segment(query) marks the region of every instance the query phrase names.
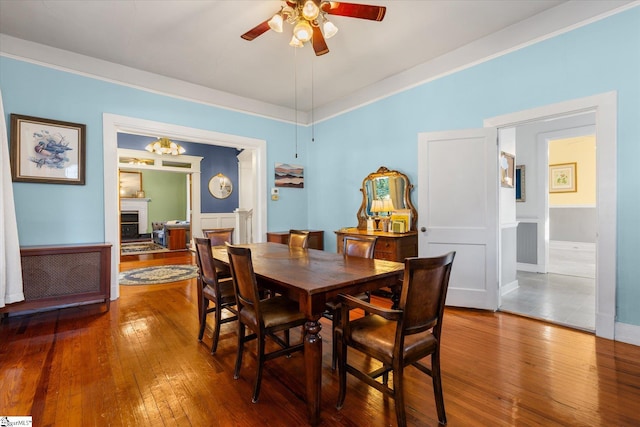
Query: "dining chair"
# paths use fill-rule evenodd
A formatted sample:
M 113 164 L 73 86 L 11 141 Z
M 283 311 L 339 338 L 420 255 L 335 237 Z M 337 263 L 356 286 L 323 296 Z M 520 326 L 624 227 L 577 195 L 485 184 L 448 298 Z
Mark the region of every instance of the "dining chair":
M 264 362 L 282 356 L 290 354 L 303 349 L 303 341 L 295 345 L 290 345 L 289 338 L 289 329 L 304 325 L 306 320 L 304 315 L 299 309 L 298 303 L 281 295 L 273 296 L 261 300 L 253 265 L 250 248 L 235 246 L 227 244 L 227 248 L 236 298 L 238 318 L 238 346 L 236 363 L 233 377 L 238 380 L 242 362 L 244 343 L 257 338 L 257 355 L 258 363 L 252 399 L 253 403 L 257 402 L 259 396 L 261 380 Z M 268 336 L 282 348 L 265 354 L 265 341 Z M 284 340 L 274 333 L 284 331 Z M 246 337 L 246 328 L 250 329 L 253 333 Z
M 289 235 L 288 244 L 289 248 L 297 248 L 308 249 L 308 245 L 309 233 L 308 231 L 300 230 L 295 230 L 293 229 L 289 231 Z
M 214 229 L 202 229 L 203 235 L 211 241 L 211 246 L 224 246 L 226 242 L 233 243 L 233 234 L 234 228 L 218 228 Z
M 212 246 L 224 246 L 226 242 L 233 243 L 233 234 L 234 228 L 217 228 L 213 229 L 202 229 L 204 237 L 210 240 Z M 217 273 L 219 278 L 230 278 L 231 274 L 228 266 L 221 262 L 214 260 L 214 265 L 215 263 Z
M 375 250 L 375 245 L 377 240 L 377 236 L 354 236 L 348 235 L 343 237 L 343 256 L 352 256 L 373 259 Z M 332 335 L 340 321 L 340 312 L 337 300 L 331 300 L 326 303 L 326 309 L 322 316 L 332 321 Z M 332 370 L 335 370 L 337 358 L 337 344 L 334 338 L 332 346 Z M 355 297 L 366 302 L 370 302 L 370 292 L 365 292 L 355 295 Z
M 404 368 L 410 364 L 432 377 L 437 413 L 440 424 L 445 425 L 446 419 L 440 369 L 440 349 L 443 315 L 450 274 L 456 252 L 451 252 L 442 256 L 430 258 L 406 258 L 401 295 L 398 310 L 381 308 L 348 295 L 340 294 L 337 299 L 341 305 L 341 320 L 333 335 L 338 344 L 339 394 L 336 408 L 342 409 L 346 394 L 346 374 L 349 373 L 386 395 L 394 399 L 398 426 L 406 426 L 403 380 Z M 348 346 L 359 351 L 367 356 L 378 360 L 382 363 L 381 367 L 372 372 L 364 372 L 347 363 Z M 349 309 L 360 308 L 366 310 L 370 315 L 354 320 L 349 320 Z M 418 361 L 431 355 L 430 367 Z M 393 388 L 388 384 L 389 372 L 393 374 Z M 376 379 L 382 377 L 381 382 Z
M 215 353 L 217 348 L 220 332 L 220 328 L 222 324 L 237 320 L 237 311 L 234 307 L 236 303 L 232 279 L 230 277 L 225 279 L 220 279 L 217 273 L 212 254 L 210 240 L 206 238 L 194 238 L 196 249 L 196 259 L 199 271 L 197 291 L 198 296 L 200 328 L 197 340 L 202 341 L 203 336 L 206 325 L 206 315 L 210 313 L 215 313 L 215 325 L 212 339 L 211 354 Z M 222 311 L 225 309 L 235 315 L 222 319 Z M 213 307 L 209 309 L 209 302 L 213 302 Z

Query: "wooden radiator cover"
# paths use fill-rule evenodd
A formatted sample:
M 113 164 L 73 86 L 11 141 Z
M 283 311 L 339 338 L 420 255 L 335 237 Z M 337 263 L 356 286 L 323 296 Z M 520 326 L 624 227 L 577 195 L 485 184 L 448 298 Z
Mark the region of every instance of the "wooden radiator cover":
M 91 244 L 89 245 L 76 245 L 25 247 L 21 248 L 21 258 L 25 301 L 8 305 L 0 310 L 0 312 L 13 312 L 48 308 L 70 304 L 95 301 L 104 302 L 108 311 L 110 298 L 110 288 L 111 244 Z

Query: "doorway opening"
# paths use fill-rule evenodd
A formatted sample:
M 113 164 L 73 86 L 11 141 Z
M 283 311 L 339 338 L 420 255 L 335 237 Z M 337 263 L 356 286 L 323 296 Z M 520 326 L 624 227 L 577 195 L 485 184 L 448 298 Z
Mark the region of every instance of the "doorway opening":
M 510 114 L 485 120 L 484 126 L 503 128 L 519 126 L 536 122 L 548 121 L 591 113 L 595 117 L 596 165 L 596 232 L 595 252 L 596 256 L 595 281 L 595 332 L 597 336 L 614 340 L 615 332 L 616 251 L 616 160 L 617 96 L 615 91 L 559 103 Z M 543 188 L 548 184 L 548 172 L 538 174 L 537 180 L 538 185 Z M 545 221 L 538 217 L 533 219 L 540 222 Z M 541 225 L 547 229 L 548 222 Z M 544 237 L 548 240 L 548 234 Z
M 171 139 L 189 142 L 237 148 L 243 150 L 243 161 L 252 166 L 239 176 L 241 182 L 240 186 L 247 189 L 248 196 L 240 199 L 240 208 L 252 209 L 251 226 L 253 241 L 258 242 L 263 241 L 266 235 L 267 219 L 267 190 L 266 141 L 257 139 L 164 123 L 105 113 L 103 117 L 104 195 L 104 213 L 105 241 L 112 243 L 111 256 L 111 292 L 112 299 L 117 299 L 119 295 L 118 276 L 120 260 L 120 233 L 118 183 L 118 160 L 117 137 L 118 132 L 145 135 L 163 135 Z M 199 199 L 192 198 L 191 224 L 200 224 L 201 218 Z M 196 179 L 197 173 L 192 181 L 192 194 L 200 193 L 200 179 Z
M 592 332 L 595 330 L 595 313 L 596 217 L 596 192 L 597 184 L 596 165 L 595 112 L 524 124 L 515 128 L 515 147 L 516 161 L 521 170 L 520 195 L 515 204 L 517 228 L 517 268 L 515 280 L 508 288 L 502 287 L 499 310 L 510 312 Z M 565 184 L 553 185 L 554 176 L 562 179 Z

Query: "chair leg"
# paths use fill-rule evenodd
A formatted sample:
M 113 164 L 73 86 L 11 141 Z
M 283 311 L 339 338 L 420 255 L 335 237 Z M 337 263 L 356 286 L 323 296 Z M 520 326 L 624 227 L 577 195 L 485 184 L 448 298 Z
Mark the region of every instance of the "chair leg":
M 346 378 L 347 374 L 346 369 L 346 360 L 347 352 L 346 345 L 342 341 L 342 335 L 340 331 L 334 331 L 333 339 L 336 344 L 337 354 L 338 367 L 339 381 L 339 393 L 337 402 L 336 407 L 338 410 L 342 409 L 346 395 Z
M 333 335 L 332 352 L 332 371 L 335 371 L 338 357 L 337 350 L 338 345 L 336 340 L 335 331 L 337 327 L 340 323 L 340 309 L 334 310 L 332 318 L 332 331 Z
M 432 356 L 432 376 L 434 392 L 436 402 L 436 406 L 439 422 L 442 425 L 446 425 L 447 422 L 444 404 L 443 392 L 441 380 L 441 376 L 439 355 L 439 351 L 436 351 Z
M 234 371 L 234 379 L 238 379 L 242 361 L 244 343 L 245 331 L 245 326 L 238 320 L 238 347 L 237 354 L 236 363 Z
M 203 337 L 206 324 L 206 318 L 208 306 L 208 300 L 205 300 L 201 302 L 202 308 L 200 315 L 200 327 L 198 337 L 198 341 L 200 341 L 201 342 Z
M 406 416 L 404 399 L 403 372 L 403 367 L 399 367 L 393 370 L 393 385 L 395 406 L 397 421 L 399 427 L 406 427 Z
M 220 330 L 221 324 L 221 316 L 220 301 L 216 301 L 215 312 L 215 325 L 213 335 L 211 351 L 211 354 L 215 354 L 217 347 L 219 339 Z
M 263 366 L 265 361 L 265 357 L 264 353 L 265 349 L 265 339 L 264 335 L 259 333 L 257 339 L 257 357 L 258 363 L 253 395 L 252 400 L 255 404 L 258 400 L 260 389 L 261 381 Z

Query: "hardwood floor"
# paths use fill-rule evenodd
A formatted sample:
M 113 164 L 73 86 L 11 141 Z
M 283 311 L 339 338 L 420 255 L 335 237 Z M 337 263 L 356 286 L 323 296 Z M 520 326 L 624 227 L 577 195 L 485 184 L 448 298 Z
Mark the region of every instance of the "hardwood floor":
M 240 379 L 233 380 L 236 343 L 236 323 L 223 324 L 217 354 L 210 356 L 211 328 L 206 331 L 204 343 L 197 342 L 198 321 L 194 279 L 188 281 L 146 286 L 122 286 L 120 300 L 112 302 L 108 314 L 99 306 L 85 306 L 5 319 L 0 329 L 0 415 L 32 415 L 34 425 L 131 426 L 284 426 L 305 425 L 303 354 L 266 362 L 259 403 L 250 403 L 256 362 L 252 344 L 245 353 Z M 505 425 L 550 426 L 640 426 L 640 347 L 597 338 L 593 335 L 508 314 L 448 308 L 444 315 L 442 353 L 443 385 L 449 426 L 501 426 Z M 395 426 L 393 402 L 350 376 L 345 406 L 340 412 L 334 408 L 338 392 L 337 374 L 331 371 L 330 323 L 323 320 L 322 426 Z M 408 422 L 415 426 L 436 426 L 437 419 L 430 378 L 410 368 L 406 377 Z M 193 263 L 190 252 L 122 257 L 121 270 L 151 265 Z M 350 360 L 365 364 L 372 363 L 351 352 Z M 387 303 L 374 296 L 374 303 Z

